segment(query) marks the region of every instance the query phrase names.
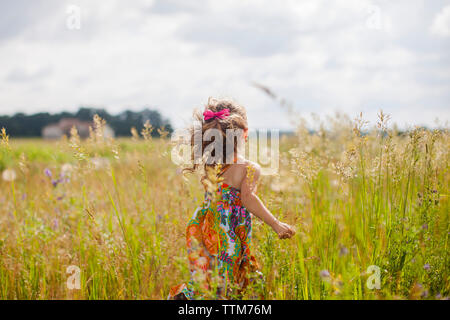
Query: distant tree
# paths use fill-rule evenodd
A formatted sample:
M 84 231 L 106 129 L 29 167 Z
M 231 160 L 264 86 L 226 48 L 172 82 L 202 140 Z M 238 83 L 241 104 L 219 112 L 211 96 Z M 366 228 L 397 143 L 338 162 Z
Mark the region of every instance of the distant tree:
M 64 112 L 52 114 L 46 112 L 29 115 L 22 113 L 18 113 L 12 116 L 0 116 L 0 128 L 5 127 L 9 135 L 16 137 L 36 137 L 41 136 L 42 129 L 46 126 L 50 124 L 59 122 L 62 118 L 76 118 L 83 121 L 91 121 L 94 115 L 97 114 L 107 121 L 107 122 L 115 132 L 116 136 L 131 136 L 131 127 L 135 127 L 139 132 L 142 130 L 144 123 L 148 120 L 155 129 L 164 126 L 169 133 L 173 132 L 172 126 L 168 120 L 162 118 L 161 114 L 157 111 L 146 108 L 140 112 L 136 112 L 127 110 L 117 115 L 110 115 L 106 110 L 97 108 L 81 107 L 76 113 Z M 160 136 L 156 129 L 152 133 L 153 136 Z
M 123 112 L 117 116 L 112 118 L 109 123 L 114 130 L 116 135 L 123 136 L 127 136 L 131 135 L 131 128 L 134 127 L 140 132 L 143 128 L 147 119 L 154 128 L 160 128 L 165 126 L 166 130 L 171 133 L 173 131 L 172 127 L 168 121 L 163 119 L 158 111 L 151 110 L 147 108 L 140 112 L 135 112 L 127 110 Z M 153 130 L 152 135 L 157 136 L 159 135 L 157 130 Z
M 81 120 L 86 121 L 90 121 L 92 120 L 94 115 L 97 114 L 101 117 L 107 121 L 109 121 L 111 117 L 108 112 L 103 109 L 94 108 L 82 107 L 81 107 L 75 115 L 74 117 Z

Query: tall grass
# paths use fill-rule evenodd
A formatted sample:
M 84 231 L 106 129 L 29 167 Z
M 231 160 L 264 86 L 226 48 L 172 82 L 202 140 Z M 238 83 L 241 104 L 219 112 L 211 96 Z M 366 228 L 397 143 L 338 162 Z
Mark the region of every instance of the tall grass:
M 319 124 L 320 129 L 311 134 L 306 124 L 300 124 L 294 137 L 281 137 L 279 175 L 263 177 L 257 192 L 274 214 L 297 227 L 297 235 L 291 240 L 280 241 L 268 227 L 254 218 L 252 249 L 260 263 L 265 280 L 262 294 L 267 299 L 438 299 L 449 296 L 449 158 L 450 142 L 448 130 L 427 130 L 415 128 L 403 134 L 389 128 L 386 115 L 380 114 L 379 122 L 371 129 L 362 118 L 352 121 L 342 116 Z M 196 176 L 184 178 L 170 159 L 171 144 L 168 139 L 152 139 L 149 133 L 152 129 L 149 125 L 140 135 L 134 130 L 132 139 L 105 140 L 101 134 L 102 120 L 96 118 L 96 125 L 89 140 L 81 141 L 74 130 L 70 139 L 53 142 L 7 138 L 4 132 L 0 150 L 0 166 L 4 178 L 0 182 L 0 299 L 165 299 L 170 287 L 189 279 L 184 227 L 203 197 L 203 190 Z M 67 286 L 67 266 L 80 267 L 81 289 L 70 290 Z M 372 264 L 380 268 L 380 289 L 367 287 L 367 281 L 372 274 L 367 270 Z M 254 296 L 250 289 L 244 298 Z

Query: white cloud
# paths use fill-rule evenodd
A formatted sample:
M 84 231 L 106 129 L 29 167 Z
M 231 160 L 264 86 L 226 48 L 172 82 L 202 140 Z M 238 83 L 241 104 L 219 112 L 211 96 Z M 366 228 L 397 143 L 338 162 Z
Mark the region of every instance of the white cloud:
M 432 24 L 431 29 L 431 33 L 440 36 L 446 37 L 450 36 L 450 5 L 445 7 L 436 15 L 436 16 Z
M 338 109 L 353 116 L 363 109 L 373 121 L 379 108 L 393 114 L 393 119 L 431 125 L 434 118 L 449 119 L 450 60 L 447 56 L 450 44 L 447 38 L 432 37 L 423 29 L 442 7 L 424 6 L 421 0 L 395 2 L 359 0 L 330 2 L 322 0 L 273 2 L 252 0 L 219 2 L 210 0 L 189 3 L 183 0 L 143 1 L 132 2 L 74 0 L 66 3 L 58 1 L 46 6 L 37 16 L 8 20 L 0 34 L 0 113 L 75 110 L 81 105 L 103 106 L 111 112 L 118 112 L 126 108 L 140 109 L 146 106 L 157 108 L 177 126 L 181 126 L 188 121 L 194 107 L 201 107 L 209 96 L 231 96 L 248 108 L 250 126 L 288 128 L 290 121 L 271 99 L 252 86 L 253 82 L 265 84 L 293 103 L 303 115 L 313 112 L 323 115 Z M 66 29 L 67 4 L 79 5 L 82 15 L 81 30 Z M 367 19 L 373 18 L 373 6 L 377 6 L 382 28 L 367 27 Z M 5 13 L 0 4 L 0 22 Z M 16 16 L 24 9 L 15 7 Z

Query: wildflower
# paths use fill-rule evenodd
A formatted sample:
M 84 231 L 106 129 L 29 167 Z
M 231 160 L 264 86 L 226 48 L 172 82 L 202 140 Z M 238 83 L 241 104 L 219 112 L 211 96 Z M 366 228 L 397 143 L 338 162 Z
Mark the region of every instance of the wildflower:
M 52 177 L 52 173 L 50 169 L 46 168 L 44 171 L 44 173 L 47 177 L 51 178 Z
M 428 271 L 429 269 L 430 271 L 430 263 L 429 265 L 428 263 L 424 265 L 423 268 Z
M 409 297 L 407 297 L 411 300 L 416 300 L 422 298 L 427 298 L 428 296 L 428 290 L 424 289 L 423 285 L 420 283 L 415 283 L 411 289 L 410 290 Z
M 3 171 L 2 176 L 3 180 L 6 181 L 11 182 L 15 180 L 17 176 L 15 171 L 12 169 L 7 169 Z
M 330 272 L 327 270 L 321 270 L 319 274 L 322 279 L 325 280 L 331 278 Z
M 59 221 L 56 217 L 54 220 L 53 218 L 52 225 L 52 229 L 54 230 L 58 228 L 59 224 Z
M 340 257 L 347 255 L 349 251 L 345 246 L 342 246 L 340 247 L 339 256 L 342 256 Z

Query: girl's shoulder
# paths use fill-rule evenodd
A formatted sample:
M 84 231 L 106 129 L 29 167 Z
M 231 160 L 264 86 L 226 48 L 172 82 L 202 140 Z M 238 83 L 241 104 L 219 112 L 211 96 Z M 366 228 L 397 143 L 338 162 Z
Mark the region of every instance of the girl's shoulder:
M 245 178 L 247 179 L 247 183 L 250 183 L 251 185 L 256 184 L 259 179 L 261 171 L 261 169 L 260 165 L 254 162 L 247 160 L 246 164 L 245 165 Z
M 247 171 L 251 170 L 258 174 L 259 175 L 261 171 L 261 169 L 260 165 L 252 161 L 248 160 L 247 159 L 246 167 Z
M 239 170 L 245 170 L 243 171 L 253 170 L 259 173 L 261 170 L 261 169 L 260 165 L 254 162 L 244 158 L 237 159 L 239 160 L 235 163 L 230 165 L 232 166 L 231 167 L 237 168 Z
M 250 177 L 254 181 L 258 179 L 260 172 L 260 166 L 254 162 L 244 159 L 238 159 L 237 163 L 230 164 L 222 175 L 225 183 L 239 189 L 246 177 Z
M 242 169 L 248 172 L 248 171 L 252 171 L 258 174 L 258 176 L 261 171 L 261 169 L 260 165 L 255 162 L 251 161 L 247 159 L 241 158 L 243 159 L 239 159 L 239 163 L 235 164 L 238 165 L 240 164 Z
M 240 182 L 241 182 L 249 175 L 254 177 L 257 178 L 259 177 L 261 171 L 261 167 L 256 163 L 252 161 L 246 159 L 242 159 L 242 160 L 237 162 L 237 163 L 232 164 L 231 167 L 233 168 L 232 172 L 239 177 Z

